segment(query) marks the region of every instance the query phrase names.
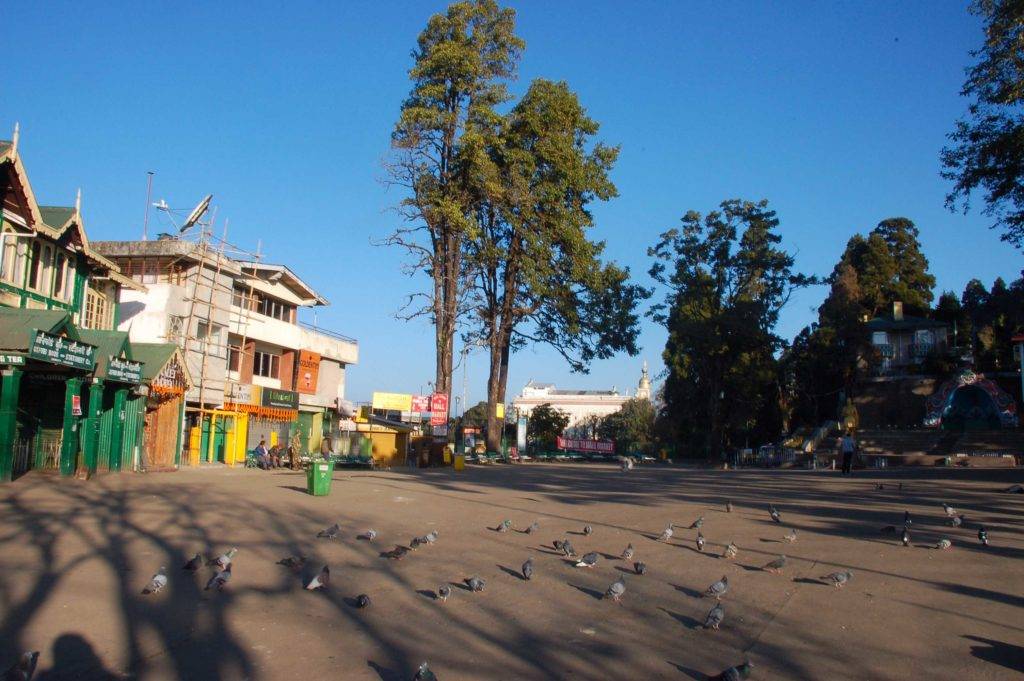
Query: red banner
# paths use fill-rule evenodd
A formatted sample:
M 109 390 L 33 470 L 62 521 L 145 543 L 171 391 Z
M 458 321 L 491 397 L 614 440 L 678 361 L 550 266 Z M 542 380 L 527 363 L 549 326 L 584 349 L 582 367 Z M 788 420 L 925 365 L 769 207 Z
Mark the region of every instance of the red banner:
M 614 453 L 614 442 L 610 441 L 580 440 L 557 437 L 557 449 L 584 452 L 609 453 Z
M 432 426 L 443 425 L 447 424 L 448 412 L 448 398 L 447 394 L 441 393 L 434 393 L 431 397 L 431 418 L 430 422 Z
M 422 395 L 412 395 L 411 411 L 421 413 L 425 413 L 431 411 L 430 404 L 430 396 Z

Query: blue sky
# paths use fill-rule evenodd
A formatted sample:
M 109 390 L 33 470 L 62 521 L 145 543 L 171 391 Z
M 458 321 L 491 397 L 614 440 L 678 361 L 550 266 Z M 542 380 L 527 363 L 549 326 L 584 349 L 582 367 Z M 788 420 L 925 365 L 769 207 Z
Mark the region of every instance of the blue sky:
M 348 373 L 348 397 L 367 400 L 373 390 L 416 392 L 433 377 L 432 333 L 426 323 L 395 320 L 404 295 L 425 284 L 400 274 L 398 252 L 372 245 L 397 223 L 391 208 L 402 198 L 382 185 L 390 132 L 408 88 L 409 53 L 429 15 L 446 4 L 421 2 L 333 3 L 104 3 L 13 2 L 5 6 L 5 68 L 0 83 L 0 131 L 22 124 L 22 152 L 40 202 L 70 204 L 81 186 L 87 230 L 92 240 L 140 237 L 147 170 L 155 170 L 154 197 L 184 209 L 213 192 L 219 220 L 230 219 L 230 240 L 254 249 L 259 238 L 269 261 L 287 263 L 332 302 L 317 312 L 319 324 L 359 339 L 362 361 Z M 596 208 L 595 236 L 608 241 L 607 253 L 648 283 L 646 249 L 688 209 L 707 211 L 726 198 L 769 199 L 781 218 L 781 233 L 802 272 L 828 274 L 850 236 L 894 215 L 914 219 L 940 289 L 960 290 L 971 277 L 1016 279 L 1022 266 L 1021 254 L 999 241 L 983 216 L 951 214 L 942 207 L 948 184 L 939 177 L 939 149 L 967 102 L 958 96 L 970 50 L 981 41 L 980 23 L 958 2 L 864 3 L 516 2 L 519 35 L 528 43 L 514 90 L 521 93 L 533 77 L 566 80 L 601 126 L 600 139 L 623 147 L 614 175 L 621 197 Z M 581 387 L 635 387 L 642 357 L 658 371 L 665 331 L 645 321 L 640 358 L 619 357 L 595 363 L 589 375 L 572 375 L 555 352 L 540 347 L 514 355 L 509 381 L 513 394 L 530 378 Z M 821 287 L 797 295 L 784 312 L 779 332 L 790 337 L 812 319 L 825 291 Z M 469 403 L 484 397 L 484 356 L 469 359 Z

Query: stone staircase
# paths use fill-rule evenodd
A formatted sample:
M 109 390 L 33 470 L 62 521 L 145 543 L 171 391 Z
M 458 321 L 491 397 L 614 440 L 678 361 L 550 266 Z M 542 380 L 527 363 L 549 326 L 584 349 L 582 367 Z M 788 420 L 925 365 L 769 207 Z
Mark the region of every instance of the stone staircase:
M 959 465 L 982 466 L 1004 466 L 1013 464 L 1013 460 L 1001 459 L 997 455 L 1010 454 L 1018 460 L 1024 458 L 1024 431 L 1016 430 L 953 431 L 929 429 L 865 429 L 857 433 L 861 454 L 864 458 L 887 457 L 895 464 L 910 465 L 942 465 L 947 457 L 954 457 Z

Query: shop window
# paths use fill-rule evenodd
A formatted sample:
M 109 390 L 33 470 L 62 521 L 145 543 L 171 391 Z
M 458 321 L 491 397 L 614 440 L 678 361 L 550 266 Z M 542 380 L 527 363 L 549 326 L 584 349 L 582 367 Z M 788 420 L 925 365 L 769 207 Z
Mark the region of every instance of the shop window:
M 275 379 L 279 379 L 279 370 L 280 356 L 276 354 L 258 351 L 254 353 L 254 367 L 253 371 L 254 375 Z

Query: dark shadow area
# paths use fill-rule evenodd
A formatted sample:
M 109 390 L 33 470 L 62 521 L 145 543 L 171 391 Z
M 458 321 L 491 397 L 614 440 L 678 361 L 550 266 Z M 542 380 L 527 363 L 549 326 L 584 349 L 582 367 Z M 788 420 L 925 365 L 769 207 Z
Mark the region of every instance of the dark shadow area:
M 704 592 L 691 588 L 680 585 L 672 584 L 671 586 L 677 591 L 681 592 L 688 596 L 699 599 L 704 597 Z
M 570 583 L 567 585 L 589 596 L 598 600 L 603 600 L 604 595 L 603 592 L 593 589 Z
M 687 629 L 699 629 L 701 626 L 701 622 L 691 617 L 660 607 L 659 609 L 667 614 Z
M 59 636 L 53 643 L 53 666 L 41 672 L 35 678 L 39 681 L 71 681 L 81 679 L 88 679 L 98 681 L 120 681 L 124 678 L 107 670 L 89 642 L 78 633 L 70 633 Z
M 816 579 L 812 578 L 803 577 L 801 578 L 795 578 L 791 581 L 798 584 L 807 584 L 823 586 L 829 586 L 826 582 Z
M 670 665 L 677 669 L 679 672 L 696 681 L 705 681 L 711 678 L 710 676 L 676 662 L 670 661 L 665 661 Z
M 427 589 L 418 589 L 416 592 L 422 596 L 431 600 L 436 600 L 438 599 L 436 591 Z
M 386 668 L 372 660 L 368 660 L 366 665 L 377 673 L 382 681 L 405 681 L 412 676 L 408 674 L 403 674 L 393 669 Z
M 971 635 L 963 635 L 966 639 L 983 644 L 979 646 L 971 646 L 971 655 L 977 658 L 993 664 L 998 665 L 1017 672 L 1024 672 L 1024 647 L 1008 643 Z
M 303 494 L 308 494 L 307 489 L 304 487 L 295 486 L 291 485 L 279 485 L 278 487 L 281 489 L 285 489 L 302 493 Z
M 527 581 L 521 572 L 505 566 L 499 564 L 495 566 L 505 573 L 514 577 L 521 581 Z

